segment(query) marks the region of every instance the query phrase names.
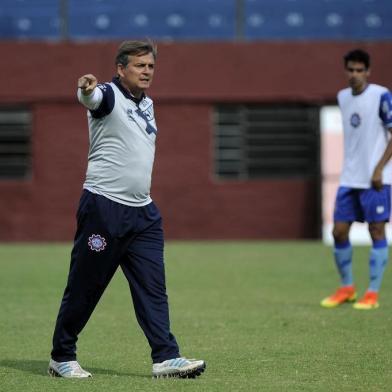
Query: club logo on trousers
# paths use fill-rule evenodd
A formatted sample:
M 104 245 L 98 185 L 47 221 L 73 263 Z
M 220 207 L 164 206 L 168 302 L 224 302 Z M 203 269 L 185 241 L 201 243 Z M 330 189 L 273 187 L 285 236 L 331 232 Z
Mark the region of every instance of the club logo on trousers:
M 106 247 L 107 244 L 105 238 L 103 237 L 98 234 L 93 234 L 89 237 L 88 244 L 91 250 L 98 252 L 103 251 Z

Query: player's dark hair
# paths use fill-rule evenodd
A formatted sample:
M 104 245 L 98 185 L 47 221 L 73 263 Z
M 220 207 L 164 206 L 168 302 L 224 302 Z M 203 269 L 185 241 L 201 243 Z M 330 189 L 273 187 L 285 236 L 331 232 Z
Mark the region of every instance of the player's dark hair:
M 144 41 L 131 40 L 122 42 L 118 49 L 115 61 L 115 65 L 121 64 L 124 66 L 128 65 L 129 60 L 128 56 L 142 56 L 146 54 L 152 53 L 155 60 L 157 55 L 157 50 L 156 46 L 152 41 L 148 40 Z
M 370 58 L 369 54 L 365 51 L 361 49 L 355 49 L 349 52 L 343 57 L 345 66 L 346 68 L 349 61 L 355 62 L 358 62 L 364 64 L 366 69 L 370 68 Z

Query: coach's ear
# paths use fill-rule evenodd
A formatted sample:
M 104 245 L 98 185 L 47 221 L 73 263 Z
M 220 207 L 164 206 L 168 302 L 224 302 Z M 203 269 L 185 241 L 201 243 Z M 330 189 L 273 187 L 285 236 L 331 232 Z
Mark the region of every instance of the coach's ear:
M 125 68 L 123 64 L 119 63 L 118 65 L 117 63 L 117 75 L 120 77 L 124 77 L 124 70 Z

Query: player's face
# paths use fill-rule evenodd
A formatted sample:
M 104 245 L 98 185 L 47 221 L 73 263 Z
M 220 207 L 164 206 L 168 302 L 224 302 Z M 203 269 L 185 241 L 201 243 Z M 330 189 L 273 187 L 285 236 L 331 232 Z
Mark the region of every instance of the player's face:
M 346 66 L 346 73 L 350 87 L 357 92 L 361 92 L 365 88 L 367 84 L 367 80 L 370 73 L 369 69 L 366 69 L 365 65 L 361 62 L 357 62 L 349 61 Z
M 144 55 L 138 56 L 129 56 L 129 61 L 126 67 L 120 64 L 117 67 L 117 71 L 120 76 L 120 80 L 123 85 L 136 97 L 140 97 L 143 92 L 150 87 L 153 78 L 155 63 L 153 53 L 149 53 Z

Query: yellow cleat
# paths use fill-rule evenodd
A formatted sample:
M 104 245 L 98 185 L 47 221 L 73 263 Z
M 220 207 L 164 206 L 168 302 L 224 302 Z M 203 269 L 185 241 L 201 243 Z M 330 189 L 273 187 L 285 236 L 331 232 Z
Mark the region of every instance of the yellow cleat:
M 322 300 L 320 304 L 323 307 L 330 308 L 334 308 L 346 302 L 354 302 L 357 296 L 354 286 L 345 286 L 338 289 L 337 289 L 335 293 L 332 295 Z
M 363 297 L 357 302 L 353 304 L 353 308 L 359 310 L 370 310 L 375 309 L 379 307 L 378 298 L 378 293 L 373 291 L 367 291 Z

